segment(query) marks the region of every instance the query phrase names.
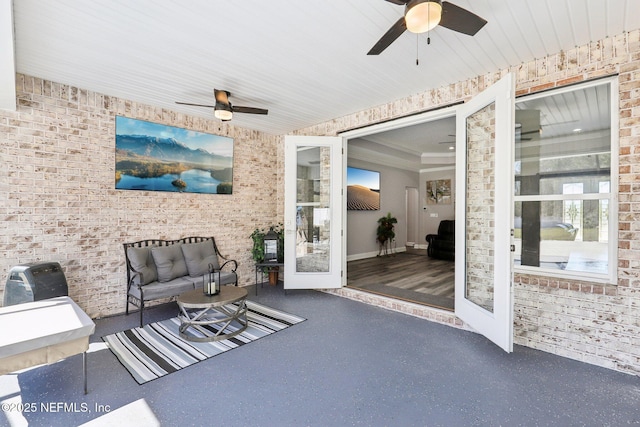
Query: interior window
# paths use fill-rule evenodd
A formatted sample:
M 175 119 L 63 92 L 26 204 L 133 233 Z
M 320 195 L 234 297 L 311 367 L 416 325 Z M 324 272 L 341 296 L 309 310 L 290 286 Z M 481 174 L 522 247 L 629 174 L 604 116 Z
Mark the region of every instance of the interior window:
M 611 239 L 617 229 L 616 217 L 610 215 L 613 197 L 612 172 L 618 159 L 612 159 L 612 145 L 617 145 L 612 136 L 612 116 L 618 113 L 612 102 L 612 81 L 597 82 L 521 99 L 516 102 L 514 227 L 515 251 L 514 261 L 516 269 L 544 271 L 548 274 L 609 281 L 614 279 L 617 262 L 614 258 L 616 242 Z

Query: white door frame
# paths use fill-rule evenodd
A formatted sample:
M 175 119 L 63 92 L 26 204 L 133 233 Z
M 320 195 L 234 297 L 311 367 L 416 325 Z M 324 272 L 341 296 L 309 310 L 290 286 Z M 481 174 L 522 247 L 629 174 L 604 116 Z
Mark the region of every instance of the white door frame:
M 346 198 L 346 174 L 348 154 L 348 140 L 367 136 L 378 133 L 434 121 L 446 118 L 455 117 L 458 105 L 455 105 L 435 110 L 400 118 L 369 126 L 344 132 L 338 135 L 345 138 L 344 151 L 343 168 L 345 176 L 343 179 L 345 186 L 343 190 Z M 347 266 L 346 253 L 347 255 L 346 238 L 348 234 L 346 217 L 347 219 L 346 199 L 343 204 L 343 230 L 344 234 L 343 245 L 343 286 L 346 286 Z
M 458 110 L 456 118 L 456 182 L 456 223 L 455 314 L 467 324 L 508 352 L 513 351 L 513 304 L 512 285 L 513 265 L 511 252 L 513 221 L 513 209 L 514 179 L 513 170 L 515 98 L 515 76 L 510 73 L 463 105 Z M 467 281 L 466 215 L 468 211 L 467 206 L 467 117 L 491 104 L 495 104 L 494 146 L 493 213 L 492 270 L 484 270 L 480 275 L 492 279 L 492 310 L 485 309 L 466 297 Z
M 346 139 L 344 162 L 344 170 L 346 170 L 348 139 L 357 138 L 382 132 L 437 120 L 457 115 L 460 108 L 464 105 L 456 105 L 436 110 L 414 115 L 345 132 L 338 134 Z M 508 351 L 512 351 L 513 339 L 513 297 L 511 291 L 511 286 L 509 286 L 509 296 L 503 307 L 509 319 L 506 322 L 511 331 L 502 334 L 508 343 L 503 348 Z M 515 77 L 511 77 L 512 79 L 510 85 L 512 91 L 508 97 L 513 106 L 515 95 Z M 461 163 L 459 157 L 456 157 L 456 171 L 466 169 L 466 159 Z M 346 238 L 344 238 L 344 245 L 343 268 L 346 281 Z M 512 281 L 512 260 L 508 263 L 509 270 L 508 274 L 509 285 Z M 346 204 L 345 202 L 343 214 L 345 236 L 347 235 L 346 224 Z M 502 131 L 507 133 L 513 135 L 513 123 L 508 130 L 503 127 Z M 465 274 L 464 269 L 459 272 L 460 268 L 456 264 L 456 275 L 461 274 Z M 465 180 L 459 181 L 457 178 L 458 185 L 465 185 Z M 507 220 L 510 225 L 514 219 L 512 215 Z M 508 195 L 508 203 L 512 205 L 512 197 Z M 468 324 L 473 328 L 475 323 L 472 319 Z M 513 149 L 513 136 L 508 139 L 511 141 L 511 149 Z M 456 217 L 458 220 L 459 214 L 456 210 Z M 459 242 L 456 242 L 456 247 L 460 246 Z M 459 293 L 456 287 L 456 295 Z M 510 229 L 506 232 L 510 234 Z M 511 256 L 509 253 L 509 259 L 511 260 Z M 459 219 L 463 220 L 464 216 Z
M 417 187 L 405 187 L 406 224 L 406 239 L 407 243 L 412 242 L 414 248 L 418 245 L 419 215 L 419 191 Z M 414 229 L 410 236 L 409 229 L 411 227 Z M 413 210 L 409 209 L 413 207 Z
M 343 232 L 344 208 L 343 185 L 345 173 L 343 155 L 345 139 L 341 137 L 295 136 L 286 135 L 285 140 L 285 169 L 284 177 L 285 195 L 284 230 L 285 234 L 284 267 L 284 289 L 321 289 L 338 288 L 342 286 L 346 276 L 342 267 L 346 255 L 342 249 L 345 245 Z M 298 153 L 316 147 L 329 148 L 329 162 L 323 164 L 329 166 L 329 202 L 328 206 L 329 232 L 328 245 L 320 248 L 316 246 L 319 242 L 305 243 L 305 246 L 313 247 L 314 252 L 318 251 L 329 254 L 329 263 L 327 271 L 298 271 L 297 264 L 296 244 L 297 240 L 297 210 L 302 206 L 312 207 L 314 213 L 323 204 L 315 201 L 298 203 L 297 199 Z M 324 211 L 327 205 L 322 206 Z

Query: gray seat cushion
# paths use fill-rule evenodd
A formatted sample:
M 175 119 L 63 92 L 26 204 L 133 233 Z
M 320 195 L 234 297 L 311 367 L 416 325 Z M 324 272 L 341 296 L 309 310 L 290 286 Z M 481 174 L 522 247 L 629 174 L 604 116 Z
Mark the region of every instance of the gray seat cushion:
M 209 272 L 209 265 L 211 264 L 214 269 L 220 269 L 217 255 L 213 246 L 213 240 L 206 240 L 198 243 L 190 243 L 182 244 L 181 247 L 186 263 L 189 276 L 194 277 L 200 277 Z
M 151 252 L 156 266 L 159 282 L 168 282 L 179 277 L 186 276 L 188 272 L 184 257 L 181 248 L 181 244 L 171 244 L 173 245 L 166 246 L 152 247 Z
M 180 277 L 167 282 L 160 282 L 156 281 L 143 286 L 144 300 L 146 301 L 175 296 L 188 291 L 193 290 L 196 286 L 193 280 L 187 277 Z M 139 299 L 141 299 L 140 291 L 138 287 L 132 287 L 130 290 L 130 294 Z
M 158 279 L 156 267 L 151 252 L 151 247 L 129 247 L 127 250 L 127 256 L 133 270 L 142 274 L 142 282 L 139 276 L 134 277 L 134 283 L 140 285 L 145 285 L 155 281 Z
M 216 272 L 214 275 L 214 280 L 220 282 L 220 285 L 235 285 L 237 280 L 237 276 L 235 272 L 219 272 L 221 273 Z M 191 280 L 194 284 L 194 287 L 200 289 L 203 287 L 203 282 L 204 276 L 192 277 L 188 276 L 184 278 Z
M 220 281 L 221 285 L 228 285 L 235 284 L 237 281 L 237 274 L 234 272 L 221 272 L 220 275 Z

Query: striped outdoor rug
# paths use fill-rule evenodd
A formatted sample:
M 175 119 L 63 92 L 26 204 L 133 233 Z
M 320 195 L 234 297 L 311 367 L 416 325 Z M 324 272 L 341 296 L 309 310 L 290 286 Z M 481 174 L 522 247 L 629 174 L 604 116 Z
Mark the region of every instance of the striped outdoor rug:
M 306 319 L 250 301 L 246 301 L 248 325 L 247 329 L 231 339 L 214 342 L 198 342 L 186 341 L 180 337 L 178 329 L 180 321 L 177 317 L 145 325 L 141 328 L 135 328 L 102 337 L 111 351 L 139 384 L 145 383 L 243 345 L 301 322 Z M 197 328 L 202 335 L 213 334 L 205 328 Z

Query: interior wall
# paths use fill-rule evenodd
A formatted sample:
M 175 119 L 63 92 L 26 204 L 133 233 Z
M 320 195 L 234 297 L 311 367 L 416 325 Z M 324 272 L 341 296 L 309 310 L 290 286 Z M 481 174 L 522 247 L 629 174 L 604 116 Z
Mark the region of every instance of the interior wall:
M 60 262 L 69 284 L 69 294 L 92 318 L 125 311 L 126 279 L 123 243 L 146 239 L 176 239 L 189 236 L 214 236 L 223 255 L 238 260 L 239 284 L 254 284 L 254 276 L 250 234 L 253 230 L 281 222 L 279 164 L 282 138 L 212 120 L 194 117 L 19 74 L 17 80 L 17 112 L 0 111 L 0 154 L 3 166 L 0 173 L 0 299 L 4 290 L 6 276 L 13 265 L 41 261 Z M 120 190 L 115 190 L 115 119 L 118 115 L 234 138 L 233 194 L 226 195 Z
M 419 184 L 420 200 L 420 227 L 421 233 L 419 244 L 426 245 L 426 234 L 436 234 L 441 220 L 446 220 L 455 219 L 455 167 L 449 168 L 440 168 L 437 170 L 425 170 L 420 172 Z M 435 204 L 429 203 L 427 192 L 427 182 L 435 180 L 451 180 L 451 202 L 447 204 Z
M 380 172 L 380 210 L 372 211 L 347 211 L 347 260 L 365 258 L 377 255 L 379 250 L 376 238 L 377 220 L 390 212 L 398 221 L 394 229 L 396 235 L 394 247 L 398 250 L 404 250 L 406 239 L 406 211 L 405 188 L 409 186 L 418 187 L 418 173 L 355 159 L 348 159 L 348 166 Z

